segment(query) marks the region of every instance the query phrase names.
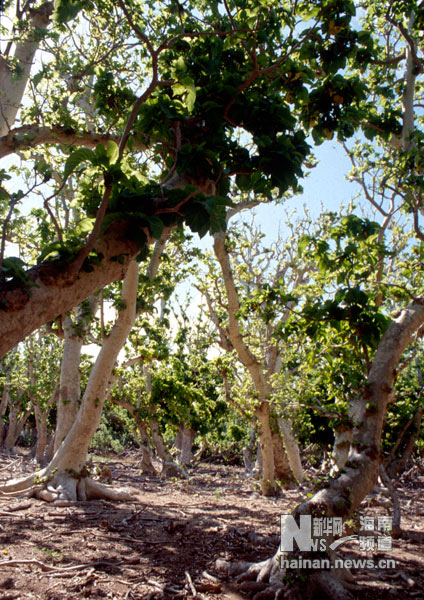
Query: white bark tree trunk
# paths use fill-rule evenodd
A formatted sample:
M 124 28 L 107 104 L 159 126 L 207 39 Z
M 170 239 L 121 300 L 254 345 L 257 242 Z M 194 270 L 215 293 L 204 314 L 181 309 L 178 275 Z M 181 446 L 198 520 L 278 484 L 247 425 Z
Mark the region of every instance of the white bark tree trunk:
M 80 410 L 70 431 L 63 444 L 64 448 L 60 450 L 61 457 L 60 462 L 61 468 L 66 469 L 80 470 L 84 465 L 88 451 L 88 447 L 100 421 L 101 413 L 109 378 L 118 355 L 128 336 L 134 323 L 136 313 L 135 309 L 138 284 L 138 264 L 133 260 L 129 266 L 123 283 L 122 298 L 125 308 L 121 310 L 117 319 L 108 337 L 103 344 L 90 375 L 83 397 Z M 52 462 L 57 462 L 58 458 L 54 457 Z M 68 452 L 71 447 L 73 449 L 72 453 Z
M 70 315 L 65 315 L 62 325 L 64 337 L 64 342 L 61 366 L 59 399 L 57 405 L 57 412 L 56 427 L 54 443 L 54 451 L 55 453 L 70 430 L 74 422 L 79 409 L 79 402 L 81 393 L 80 384 L 80 364 L 81 352 L 84 341 L 84 337 L 90 326 L 97 304 L 97 300 L 93 295 L 85 303 L 79 306 L 76 317 L 76 322 L 74 323 Z
M 179 432 L 181 435 L 181 441 L 179 447 L 180 452 L 177 461 L 182 465 L 186 467 L 190 466 L 192 459 L 192 450 L 193 444 L 197 434 L 195 430 L 181 426 Z
M 305 515 L 348 518 L 357 510 L 364 497 L 371 491 L 379 475 L 381 459 L 381 439 L 387 411 L 387 406 L 392 398 L 394 382 L 398 365 L 404 351 L 413 340 L 415 334 L 424 323 L 424 298 L 419 298 L 411 302 L 390 325 L 381 339 L 370 370 L 364 390 L 355 407 L 358 417 L 357 425 L 354 431 L 350 454 L 343 473 L 331 481 L 329 487 L 322 489 L 311 498 L 297 507 L 294 512 L 294 516 Z M 344 599 L 353 597 L 346 591 L 335 571 L 314 571 L 308 575 L 308 589 L 315 597 Z M 286 576 L 286 570 L 280 570 L 279 551 L 273 558 L 265 562 L 251 565 L 249 576 L 257 575 L 260 580 L 269 580 L 270 584 L 276 588 L 281 588 L 282 578 Z M 306 586 L 303 578 L 297 590 L 292 590 L 294 595 Z M 290 554 L 290 560 L 296 559 L 297 551 Z M 296 571 L 289 574 L 296 578 Z M 247 565 L 242 566 L 244 571 Z
M 0 55 L 0 137 L 6 135 L 13 125 L 16 119 L 17 115 L 30 74 L 35 55 L 39 45 L 39 35 L 37 35 L 37 29 L 47 28 L 53 9 L 53 2 L 46 2 L 37 9 L 27 9 L 25 17 L 29 22 L 29 30 L 20 41 L 16 43 L 13 58 L 15 65 L 12 69 L 5 59 Z
M 80 387 L 80 374 L 79 370 L 81 353 L 83 342 L 83 338 L 74 334 L 74 330 L 72 320 L 70 316 L 66 315 L 63 321 L 63 327 L 65 339 L 64 342 L 60 378 L 60 393 L 57 408 L 57 416 L 54 447 L 54 452 L 56 452 L 70 430 L 75 420 L 79 407 L 79 401 L 81 392 Z
M 281 433 L 291 470 L 296 480 L 301 484 L 304 480 L 304 473 L 301 461 L 299 447 L 297 440 L 293 433 L 293 426 L 291 421 L 287 419 L 279 418 L 278 423 Z
M 70 431 L 56 453 L 48 466 L 37 473 L 38 478 L 49 477 L 54 472 L 52 483 L 43 493 L 42 497 L 51 500 L 57 498 L 74 500 L 90 497 L 99 497 L 101 485 L 87 479 L 87 474 L 84 470 L 90 443 L 99 423 L 110 376 L 118 355 L 126 340 L 134 323 L 136 312 L 136 303 L 138 284 L 138 264 L 133 260 L 129 266 L 123 284 L 121 297 L 125 307 L 121 311 L 108 337 L 104 342 L 91 372 L 82 400 L 80 409 Z M 26 489 L 34 479 L 34 474 L 27 478 L 10 482 L 4 486 L 3 491 L 19 489 Z
M 272 435 L 270 424 L 270 410 L 268 402 L 262 402 L 255 412 L 259 423 L 258 430 L 258 435 L 260 450 L 262 465 L 261 489 L 264 496 L 270 496 L 275 495 L 277 491 L 277 487 L 275 479 L 275 474 L 274 453 Z
M 353 436 L 353 427 L 340 428 L 339 426 L 334 432 L 335 437 L 332 454 L 332 460 L 334 464 L 331 470 L 331 474 L 333 475 L 343 469 L 347 461 Z
M 237 352 L 240 359 L 248 371 L 259 396 L 259 404 L 256 410 L 256 414 L 259 423 L 258 434 L 263 462 L 263 466 L 261 487 L 264 495 L 274 495 L 277 490 L 275 479 L 272 437 L 269 421 L 269 403 L 267 399 L 270 393 L 269 386 L 264 375 L 261 363 L 252 353 L 244 342 L 237 317 L 240 306 L 227 249 L 225 243 L 225 232 L 221 232 L 214 235 L 214 250 L 216 258 L 220 264 L 227 296 L 229 321 L 226 333 Z

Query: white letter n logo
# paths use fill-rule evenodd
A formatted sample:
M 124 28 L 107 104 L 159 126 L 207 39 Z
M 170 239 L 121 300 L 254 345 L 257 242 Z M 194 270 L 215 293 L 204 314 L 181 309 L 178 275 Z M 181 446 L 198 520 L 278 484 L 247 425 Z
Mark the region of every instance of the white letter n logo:
M 300 526 L 298 527 L 297 523 L 292 515 L 281 515 L 281 539 L 280 550 L 283 552 L 293 552 L 293 539 L 295 539 L 300 551 L 310 551 L 312 539 L 311 538 L 311 526 L 312 520 L 311 515 L 300 515 Z

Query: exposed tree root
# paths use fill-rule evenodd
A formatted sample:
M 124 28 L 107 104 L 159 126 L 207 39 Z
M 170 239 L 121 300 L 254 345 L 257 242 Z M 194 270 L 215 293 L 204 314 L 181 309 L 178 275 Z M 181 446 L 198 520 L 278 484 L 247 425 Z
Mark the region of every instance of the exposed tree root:
M 183 467 L 174 462 L 164 462 L 162 468 L 161 475 L 165 477 L 177 477 L 183 479 L 190 479 L 188 474 Z
M 349 590 L 350 584 L 344 582 L 339 576 L 344 577 L 344 573 L 338 573 L 331 571 L 324 571 L 307 574 L 307 583 L 302 579 L 297 585 L 297 573 L 293 572 L 294 578 L 290 584 L 283 581 L 286 572 L 279 567 L 278 554 L 269 559 L 258 563 L 233 563 L 220 559 L 216 561 L 216 567 L 236 583 L 238 588 L 243 592 L 253 594 L 253 600 L 276 600 L 280 599 L 289 600 L 350 600 L 354 599 Z
M 7 497 L 24 496 L 29 497 L 33 496 L 39 499 L 47 502 L 66 501 L 82 501 L 98 499 L 103 499 L 115 501 L 126 501 L 133 500 L 134 496 L 127 491 L 97 482 L 93 481 L 90 477 L 82 477 L 78 479 L 65 472 L 60 472 L 52 477 L 47 483 L 33 485 L 36 475 L 32 475 L 18 480 L 12 480 L 5 485 L 0 490 L 0 496 Z M 36 477 L 41 477 L 39 472 Z
M 36 478 L 35 474 L 33 474 L 17 479 L 13 479 L 9 481 L 5 484 L 0 487 L 0 496 L 10 497 L 22 494 L 27 494 L 33 489 L 41 486 L 35 485 L 34 487 L 34 482 Z M 44 474 L 42 471 L 37 474 L 38 478 Z

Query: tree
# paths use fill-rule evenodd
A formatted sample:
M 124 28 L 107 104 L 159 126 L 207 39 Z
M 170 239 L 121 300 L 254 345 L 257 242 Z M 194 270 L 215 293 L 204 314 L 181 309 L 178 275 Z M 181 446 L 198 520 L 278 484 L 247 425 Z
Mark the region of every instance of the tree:
M 368 122 L 365 118 L 363 124 L 366 135 L 377 138 L 386 154 L 379 151 L 372 156 L 368 145 L 362 155 L 367 161 L 355 165 L 354 176 L 364 184 L 372 169 L 386 167 L 381 178 L 374 180 L 376 185 L 370 189 L 364 187 L 365 196 L 371 199 L 374 207 L 385 217 L 402 206 L 411 214 L 415 233 L 421 242 L 420 229 L 421 168 L 417 168 L 418 154 L 415 140 L 421 137 L 419 129 L 414 127 L 414 94 L 420 94 L 422 87 L 419 80 L 423 70 L 419 50 L 418 31 L 422 17 L 422 7 L 414 2 L 396 2 L 389 5 L 382 3 L 366 4 L 369 31 L 378 32 L 375 42 L 376 55 L 369 67 L 370 95 L 369 102 L 372 109 Z M 377 480 L 381 458 L 381 437 L 389 403 L 394 400 L 393 389 L 401 356 L 414 340 L 424 321 L 420 265 L 415 271 L 417 287 L 411 292 L 402 296 L 397 303 L 398 311 L 390 316 L 384 333 L 378 341 L 360 397 L 356 401 L 356 420 L 349 457 L 344 472 L 330 482 L 327 487 L 295 509 L 294 515 L 330 515 L 346 517 L 352 514 Z M 331 571 L 313 572 L 308 578 L 307 594 L 311 596 L 315 594 L 331 598 L 351 598 L 350 594 Z M 277 595 L 281 592 L 281 576 L 275 559 L 253 567 L 250 572 L 264 581 L 268 578 Z M 398 83 L 398 65 L 405 61 L 405 78 Z M 387 78 L 387 85 L 381 85 L 383 68 Z M 298 577 L 297 590 L 306 589 Z M 381 202 L 376 201 L 374 193 L 381 193 Z M 414 255 L 420 255 L 420 248 L 415 248 Z M 382 202 L 388 202 L 388 212 Z
M 59 156 L 68 157 L 63 177 L 74 171 L 81 204 L 87 216 L 95 221 L 91 233 L 50 245 L 39 264 L 28 271 L 10 269 L 2 286 L 1 352 L 5 352 L 33 330 L 75 306 L 110 281 L 124 277 L 125 268 L 143 246 L 157 238 L 163 228 L 185 223 L 201 234 L 223 228 L 230 189 L 235 184 L 240 191 L 269 197 L 296 185 L 309 149 L 305 138 L 310 128 L 317 142 L 336 133 L 343 138 L 353 133 L 352 118 L 357 114 L 364 87 L 357 76 L 347 77 L 340 75 L 348 57 L 364 62 L 369 52 L 350 24 L 354 11 L 352 3 L 296 3 L 294 12 L 281 4 L 271 5 L 267 11 L 253 1 L 247 11 L 237 4 L 187 5 L 184 11 L 174 11 L 167 3 L 147 5 L 144 13 L 140 4 L 103 5 L 58 3 L 54 19 L 40 37 L 39 49 L 53 52 L 53 59 L 30 80 L 33 103 L 20 114 L 25 123 L 16 127 L 7 121 L 8 132 L 0 141 L 2 155 L 53 143 Z M 66 21 L 72 17 L 77 32 L 79 22 L 87 22 L 91 37 L 86 63 L 67 34 Z M 96 114 L 81 113 L 81 102 L 95 96 Z M 152 174 L 148 158 L 154 156 L 160 167 Z M 125 85 L 123 63 L 133 84 Z M 134 50 L 128 48 L 128 38 L 133 39 Z M 10 75 L 10 94 L 14 93 Z M 32 27 L 27 35 L 36 35 Z M 120 81 L 118 88 L 111 80 Z
M 208 278 L 200 272 L 198 286 L 206 298 L 211 318 L 217 329 L 221 347 L 228 353 L 235 353 L 249 375 L 253 386 L 252 397 L 246 403 L 258 421 L 258 434 L 263 464 L 262 481 L 262 490 L 265 495 L 276 494 L 276 480 L 290 480 L 292 475 L 301 482 L 303 475 L 298 446 L 292 431 L 290 416 L 274 385 L 277 374 L 285 370 L 285 348 L 274 335 L 291 313 L 284 299 L 279 306 L 274 290 L 278 287 L 285 299 L 296 293 L 296 288 L 303 285 L 311 265 L 297 254 L 294 235 L 285 244 L 279 239 L 267 248 L 263 246 L 262 233 L 246 223 L 243 229 L 233 227 L 225 234 L 214 234 L 214 249 L 218 270 L 211 258 L 206 261 Z M 300 232 L 307 226 L 306 220 L 296 224 Z M 283 437 L 284 447 L 280 444 Z

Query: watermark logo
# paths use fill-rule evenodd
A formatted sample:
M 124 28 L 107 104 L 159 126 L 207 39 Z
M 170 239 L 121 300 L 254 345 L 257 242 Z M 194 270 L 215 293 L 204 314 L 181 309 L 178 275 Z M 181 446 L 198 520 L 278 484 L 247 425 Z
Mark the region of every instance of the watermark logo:
M 359 551 L 368 552 L 377 550 L 386 552 L 392 550 L 392 538 L 390 534 L 392 530 L 392 516 L 366 516 L 360 517 L 360 534 L 343 536 L 343 522 L 341 517 L 313 517 L 309 515 L 300 515 L 298 524 L 292 514 L 283 514 L 281 518 L 281 532 L 280 553 L 294 552 L 294 542 L 296 542 L 298 550 L 302 552 L 324 552 L 328 550 L 335 550 L 344 543 L 354 540 L 359 544 Z M 395 560 L 381 560 L 376 563 L 371 559 L 361 560 L 358 568 L 395 568 Z M 312 566 L 316 568 L 331 568 L 328 559 L 318 559 L 312 562 L 325 562 L 325 565 L 310 565 L 298 564 L 302 560 L 299 556 L 296 560 L 296 565 L 289 564 L 291 568 L 305 568 Z M 339 558 L 337 567 L 343 566 L 352 567 L 352 560 L 346 559 L 341 565 Z M 294 561 L 289 561 L 285 559 L 281 563 L 291 563 Z M 287 564 L 281 565 L 288 568 Z

